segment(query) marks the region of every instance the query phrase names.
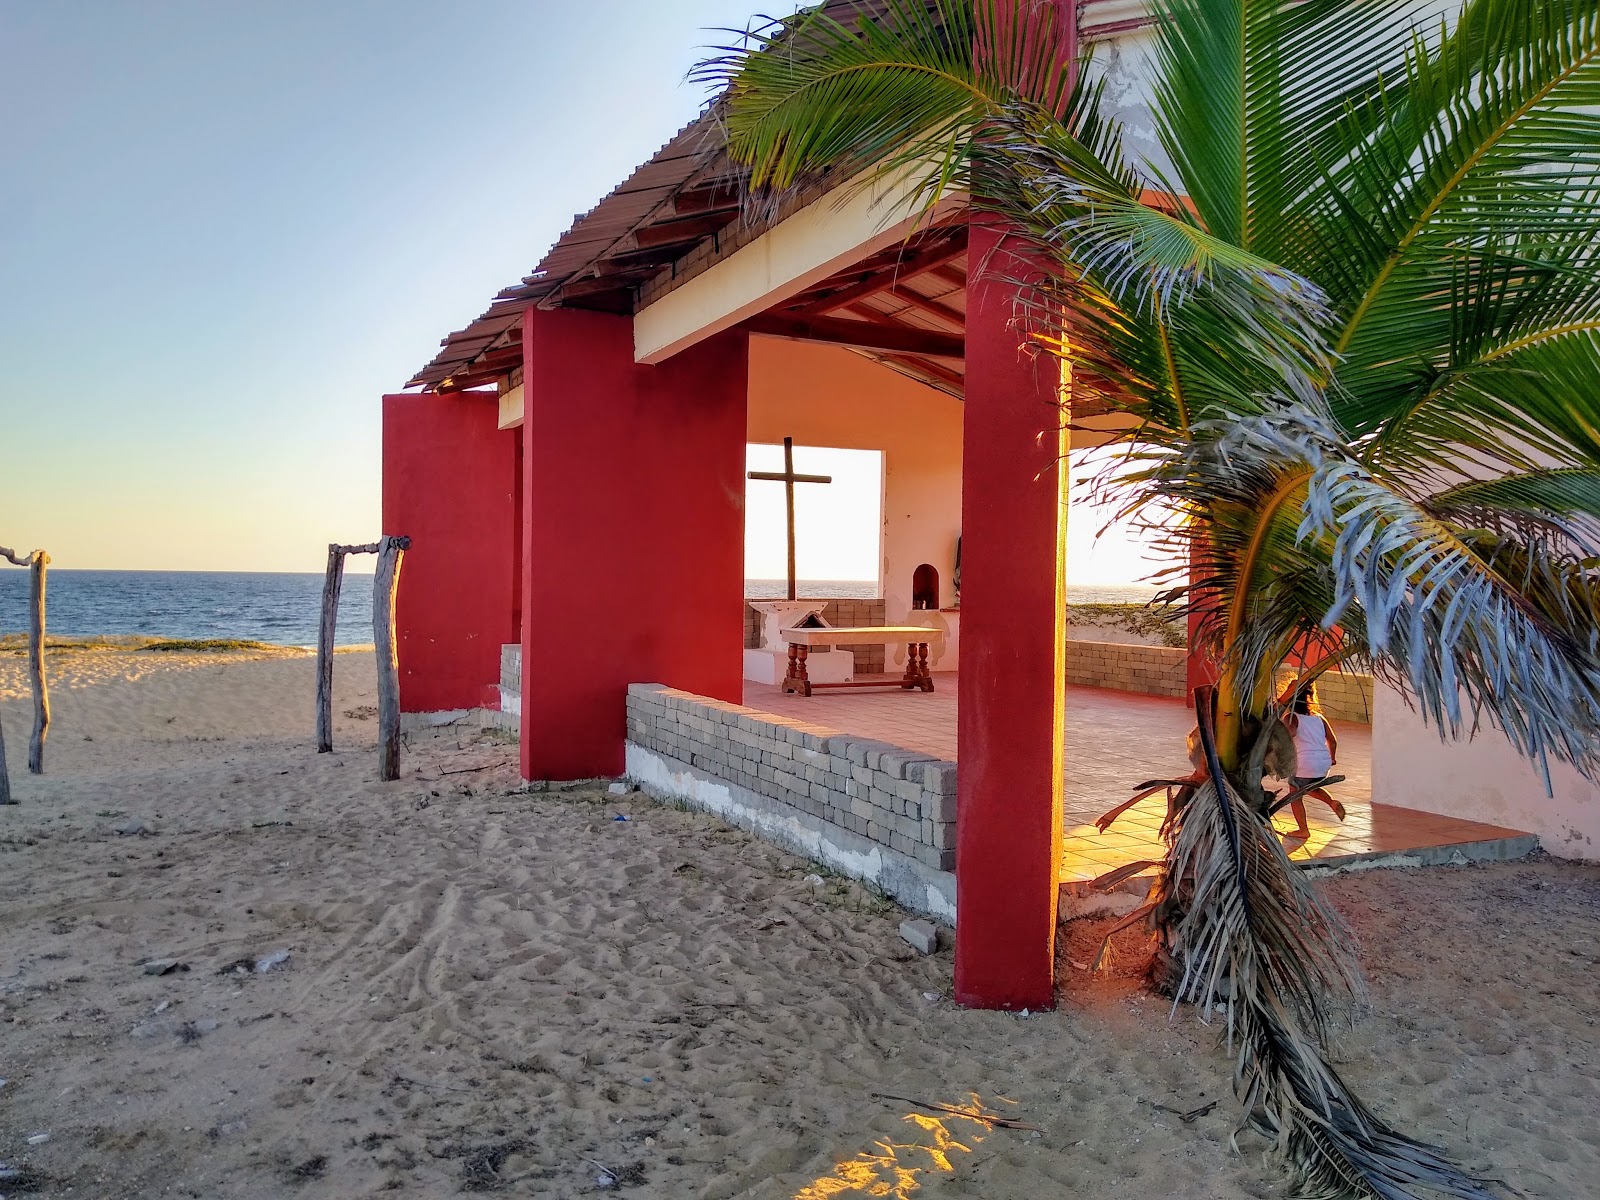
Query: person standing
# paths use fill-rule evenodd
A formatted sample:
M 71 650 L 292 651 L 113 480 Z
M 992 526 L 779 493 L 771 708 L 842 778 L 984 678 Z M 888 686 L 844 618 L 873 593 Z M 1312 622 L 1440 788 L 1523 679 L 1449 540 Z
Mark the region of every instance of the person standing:
M 1283 717 L 1284 724 L 1294 739 L 1296 758 L 1295 774 L 1290 781 L 1291 791 L 1310 788 L 1306 794 L 1325 803 L 1342 822 L 1345 809 L 1322 788 L 1311 786 L 1329 775 L 1337 759 L 1337 738 L 1331 726 L 1321 714 L 1312 683 L 1295 692 L 1289 711 Z M 1291 836 L 1303 842 L 1310 837 L 1304 796 L 1291 802 L 1290 808 L 1297 827 Z

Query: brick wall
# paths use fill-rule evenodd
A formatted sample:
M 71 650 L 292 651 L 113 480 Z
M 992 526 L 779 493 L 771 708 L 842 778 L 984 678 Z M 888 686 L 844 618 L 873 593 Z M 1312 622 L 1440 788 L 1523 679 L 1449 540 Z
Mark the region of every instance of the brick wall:
M 1368 724 L 1372 721 L 1373 681 L 1370 675 L 1329 671 L 1318 679 L 1315 686 L 1317 697 L 1324 714 L 1330 718 Z
M 1181 698 L 1186 696 L 1186 649 L 1123 643 L 1069 640 L 1067 652 L 1067 682 L 1071 684 Z M 1333 719 L 1370 724 L 1373 687 L 1371 676 L 1330 671 L 1319 679 L 1315 688 L 1324 714 Z
M 1182 698 L 1187 694 L 1186 673 L 1187 651 L 1183 649 L 1122 643 L 1069 640 L 1067 648 L 1067 683 Z
M 842 627 L 881 626 L 887 624 L 885 599 L 839 598 L 827 600 L 821 616 L 831 625 Z M 886 649 L 882 644 L 845 647 L 855 657 L 855 670 L 857 674 L 880 674 L 886 670 Z M 747 602 L 744 617 L 744 645 L 746 649 L 760 648 L 761 615 Z
M 956 764 L 915 751 L 652 684 L 631 685 L 627 703 L 630 742 L 752 792 L 790 810 L 831 824 L 939 872 L 954 871 Z

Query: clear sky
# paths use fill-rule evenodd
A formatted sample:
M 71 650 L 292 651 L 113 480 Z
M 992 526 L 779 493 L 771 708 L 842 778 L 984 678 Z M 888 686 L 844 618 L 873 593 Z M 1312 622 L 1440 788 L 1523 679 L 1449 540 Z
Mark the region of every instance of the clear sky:
M 400 388 L 446 334 L 478 314 L 497 290 L 525 274 L 572 221 L 693 117 L 705 97 L 683 78 L 722 28 L 795 5 L 784 0 L 326 0 L 0 0 L 0 544 L 48 547 L 62 568 L 321 570 L 328 541 L 364 540 L 378 532 L 380 394 Z
M 571 223 L 696 114 L 705 96 L 683 78 L 723 28 L 796 6 L 793 0 L 286 0 L 226 4 L 210 0 L 0 0 L 0 468 L 0 544 L 49 548 L 58 567 L 320 571 L 328 541 L 364 541 L 378 533 L 380 395 L 400 388 L 446 334 L 476 316 L 499 288 L 520 278 Z M 1073 577 L 1100 583 L 1108 546 L 1087 557 L 1074 553 Z

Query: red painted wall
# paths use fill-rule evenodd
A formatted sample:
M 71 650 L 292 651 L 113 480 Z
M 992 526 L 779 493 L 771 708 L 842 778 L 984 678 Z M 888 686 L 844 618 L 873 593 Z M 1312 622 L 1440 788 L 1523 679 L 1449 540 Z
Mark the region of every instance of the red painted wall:
M 737 703 L 742 695 L 743 594 L 743 523 L 748 345 L 745 334 L 722 334 L 653 367 L 634 363 L 632 317 L 560 309 L 528 312 L 524 329 L 523 776 L 529 779 L 570 779 L 620 774 L 624 764 L 626 686 L 653 681 Z
M 1064 685 L 1065 439 L 1058 359 L 1022 350 L 1023 332 L 1013 327 L 1013 293 L 1005 284 L 974 279 L 968 287 L 962 505 L 963 554 L 961 667 L 958 677 L 957 927 L 955 941 L 955 999 L 966 1006 L 1012 1009 L 1052 1007 L 1054 1001 L 1054 947 L 1062 804 L 1062 717 Z M 974 222 L 968 257 L 973 264 L 989 262 L 998 235 Z M 995 272 L 1011 270 L 1003 255 L 994 256 Z
M 497 429 L 498 401 L 492 392 L 464 392 L 451 395 L 403 394 L 384 396 L 382 532 L 410 536 L 413 542 L 403 561 L 395 604 L 402 711 L 425 712 L 476 706 L 498 707 L 500 646 L 515 639 L 512 617 L 517 432 Z

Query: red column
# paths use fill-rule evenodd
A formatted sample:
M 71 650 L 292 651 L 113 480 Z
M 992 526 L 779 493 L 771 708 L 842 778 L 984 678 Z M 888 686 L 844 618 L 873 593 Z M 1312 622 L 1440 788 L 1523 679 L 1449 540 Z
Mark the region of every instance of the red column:
M 498 429 L 498 403 L 494 392 L 466 392 L 451 394 L 397 394 L 383 397 L 382 532 L 411 537 L 395 602 L 401 699 L 404 712 L 427 712 L 479 706 L 498 707 L 501 647 L 515 638 L 513 618 L 513 553 L 516 433 Z
M 729 333 L 708 340 L 654 367 L 634 363 L 632 317 L 560 309 L 528 312 L 524 329 L 524 441 L 522 771 L 524 778 L 562 780 L 620 774 L 624 764 L 626 688 L 630 683 L 655 682 L 734 702 L 742 697 L 744 459 L 748 362 L 746 335 Z
M 963 466 L 962 662 L 958 678 L 958 815 L 955 998 L 967 1006 L 1011 1009 L 1052 1007 L 1058 864 L 1061 852 L 1062 734 L 1065 670 L 1064 580 L 1068 438 L 1059 359 L 1023 349 L 1024 333 L 1013 326 L 1012 288 L 977 276 L 999 239 L 994 231 L 973 223 L 969 253 L 974 273 L 968 288 Z

